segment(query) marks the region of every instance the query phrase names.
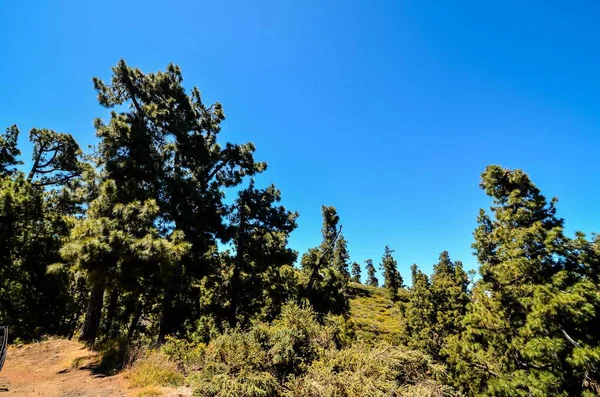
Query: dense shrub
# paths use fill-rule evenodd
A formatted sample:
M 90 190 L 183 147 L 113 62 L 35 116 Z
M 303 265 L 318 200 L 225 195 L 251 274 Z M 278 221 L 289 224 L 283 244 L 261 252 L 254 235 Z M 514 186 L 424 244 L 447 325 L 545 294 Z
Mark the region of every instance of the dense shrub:
M 357 343 L 350 347 L 340 350 L 329 350 L 318 360 L 314 361 L 304 376 L 294 379 L 287 384 L 286 396 L 293 397 L 375 396 L 403 396 L 407 395 L 432 396 L 439 396 L 446 395 L 451 391 L 439 384 L 435 380 L 443 380 L 444 370 L 442 366 L 432 363 L 429 358 L 421 353 L 382 343 L 373 346 L 362 343 Z
M 311 309 L 301 307 L 295 304 L 288 304 L 283 309 L 280 317 L 270 324 L 258 324 L 247 332 L 239 331 L 228 332 L 211 341 L 207 346 L 201 366 L 190 378 L 195 395 L 215 397 L 235 396 L 260 397 L 288 396 L 292 397 L 381 396 L 428 395 L 434 396 L 449 395 L 450 390 L 440 385 L 445 375 L 443 366 L 433 363 L 426 355 L 382 342 L 374 345 L 359 342 L 348 345 L 340 336 L 346 335 L 343 320 L 328 317 L 320 323 Z
M 195 343 L 182 339 L 178 339 L 171 337 L 167 337 L 165 342 L 161 347 L 161 352 L 173 362 L 177 364 L 181 370 L 187 373 L 191 370 L 195 369 L 199 366 L 203 359 L 206 345 L 202 343 Z

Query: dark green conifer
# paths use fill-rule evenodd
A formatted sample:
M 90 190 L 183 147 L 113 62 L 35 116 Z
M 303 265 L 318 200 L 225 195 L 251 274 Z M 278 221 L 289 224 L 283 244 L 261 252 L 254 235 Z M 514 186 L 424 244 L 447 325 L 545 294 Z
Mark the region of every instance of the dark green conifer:
M 383 272 L 384 278 L 384 286 L 388 291 L 390 298 L 395 301 L 398 297 L 398 289 L 403 286 L 403 281 L 401 276 L 397 268 L 397 261 L 394 259 L 392 253 L 395 252 L 386 245 L 380 266 Z
M 353 262 L 352 267 L 352 278 L 351 280 L 356 283 L 361 283 L 361 267 L 357 262 Z
M 377 277 L 376 276 L 376 270 L 371 259 L 368 259 L 364 262 L 366 263 L 366 267 L 365 268 L 367 272 L 367 276 L 366 285 L 377 287 L 379 286 L 379 281 Z
M 489 165 L 483 174 L 481 186 L 493 200 L 492 217 L 481 209 L 473 245 L 479 261 L 481 278 L 475 285 L 469 311 L 464 322 L 465 331 L 457 337 L 450 337 L 449 360 L 455 380 L 464 390 L 473 395 L 560 396 L 590 395 L 598 391 L 600 358 L 597 333 L 599 297 L 597 284 L 581 274 L 582 264 L 577 262 L 583 258 L 569 252 L 571 244 L 563 233 L 563 220 L 556 217 L 555 199 L 548 202 L 524 172 Z
M 347 246 L 347 242 L 343 235 L 341 232 L 335 244 L 334 255 L 334 265 L 337 270 L 347 283 L 350 279 L 350 274 L 349 267 L 350 255 Z

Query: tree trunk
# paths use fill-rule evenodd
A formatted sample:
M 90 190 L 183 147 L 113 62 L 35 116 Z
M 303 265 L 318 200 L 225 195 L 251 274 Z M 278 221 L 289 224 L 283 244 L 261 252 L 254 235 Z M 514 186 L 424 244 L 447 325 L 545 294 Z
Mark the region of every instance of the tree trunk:
M 182 259 L 180 258 L 176 265 L 174 276 L 166 285 L 162 303 L 158 335 L 157 340 L 157 344 L 160 345 L 164 342 L 167 335 L 171 330 L 169 329 L 171 322 L 171 315 L 173 300 L 176 293 L 176 289 L 183 269 Z M 181 159 L 178 145 L 177 147 L 176 145 L 174 157 L 174 172 L 175 180 L 179 180 L 181 176 Z M 179 203 L 182 199 L 180 191 L 173 191 L 172 202 Z M 175 221 L 175 228 L 179 230 L 179 225 L 177 219 Z
M 237 262 L 234 266 L 230 288 L 230 303 L 229 324 L 231 328 L 235 328 L 237 325 L 238 295 L 239 291 L 238 292 L 239 282 L 240 273 Z M 240 255 L 239 253 L 236 255 Z
M 80 288 L 80 291 L 75 293 L 76 298 L 77 297 L 74 310 L 72 310 L 72 315 L 70 323 L 72 324 L 68 336 L 68 340 L 72 340 L 74 335 L 77 330 L 78 324 L 82 313 L 85 306 L 85 294 L 82 289 L 86 288 L 81 284 L 81 280 L 78 280 L 78 288 Z
M 108 304 L 106 322 L 104 331 L 108 336 L 112 338 L 116 336 L 112 331 L 113 331 L 113 324 L 116 313 L 118 301 L 119 293 L 118 288 L 114 287 L 111 291 Z
M 157 340 L 157 344 L 160 345 L 165 342 L 165 338 L 168 332 L 167 327 L 169 320 L 171 309 L 173 292 L 173 287 L 167 285 L 163 298 L 162 302 L 161 315 Z
M 239 217 L 240 219 L 237 234 L 236 260 L 234 262 L 234 266 L 230 286 L 230 303 L 229 324 L 231 328 L 235 328 L 237 324 L 238 301 L 240 276 L 241 270 L 244 265 L 244 254 L 246 250 L 245 240 L 246 236 L 246 211 L 245 207 L 246 199 L 246 192 L 243 192 L 241 198 L 239 208 Z
M 176 289 L 179 283 L 183 265 L 180 259 L 175 269 L 175 275 L 167 285 L 164 294 L 162 303 L 161 314 L 157 344 L 160 345 L 165 342 L 165 337 L 170 333 L 172 325 L 171 316 L 173 300 L 176 293 Z
M 79 340 L 90 344 L 94 343 L 99 329 L 103 305 L 103 299 L 106 286 L 106 276 L 101 276 L 94 280 L 94 281 L 90 295 L 87 309 L 81 335 Z
M 142 312 L 143 307 L 142 302 L 143 301 L 139 300 L 136 307 L 135 312 L 129 327 L 127 335 L 127 339 L 130 340 L 133 336 L 137 328 Z

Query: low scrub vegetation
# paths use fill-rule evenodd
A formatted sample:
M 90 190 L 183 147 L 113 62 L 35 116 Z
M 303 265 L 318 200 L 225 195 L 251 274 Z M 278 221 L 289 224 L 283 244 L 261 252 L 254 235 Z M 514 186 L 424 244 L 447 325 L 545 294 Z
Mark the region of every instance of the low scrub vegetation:
M 258 323 L 246 331 L 234 330 L 226 332 L 204 345 L 171 338 L 159 349 L 151 349 L 138 354 L 126 375 L 134 387 L 178 386 L 185 383 L 191 386 L 195 396 L 218 397 L 232 396 L 265 397 L 287 396 L 292 397 L 374 396 L 453 395 L 453 390 L 444 385 L 446 378 L 445 367 L 420 352 L 392 345 L 384 341 L 371 343 L 363 341 L 349 341 L 342 325 L 346 320 L 330 316 L 321 319 L 312 309 L 291 303 L 283 308 L 280 316 L 271 323 Z

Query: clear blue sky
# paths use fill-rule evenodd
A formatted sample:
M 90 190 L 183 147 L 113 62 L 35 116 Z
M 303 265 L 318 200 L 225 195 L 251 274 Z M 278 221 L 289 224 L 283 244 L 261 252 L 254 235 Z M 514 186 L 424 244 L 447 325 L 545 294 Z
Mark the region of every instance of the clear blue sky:
M 0 67 L 0 126 L 18 124 L 26 135 L 32 126 L 72 133 L 84 146 L 95 142 L 92 120 L 107 113 L 97 105 L 91 77 L 109 78 L 110 68 L 121 58 L 146 71 L 156 71 L 171 62 L 181 65 L 187 86 L 198 85 L 207 101 L 222 101 L 227 117 L 222 138 L 236 142 L 254 141 L 258 158 L 270 164 L 260 183 L 274 182 L 282 191 L 284 205 L 302 214 L 290 244 L 301 253 L 320 242 L 320 204 L 334 205 L 339 211 L 353 261 L 373 258 L 378 263 L 386 243 L 395 249 L 401 272 L 408 278 L 410 264 L 416 262 L 428 272 L 443 249 L 472 268 L 477 266 L 470 247 L 478 209 L 490 204 L 478 187 L 479 175 L 488 163 L 526 170 L 546 195 L 559 197 L 559 215 L 566 219 L 567 230 L 600 231 L 598 156 L 600 152 L 600 24 L 600 3 L 596 1 L 316 1 L 52 1 L 1 1 L 0 47 L 3 57 Z

